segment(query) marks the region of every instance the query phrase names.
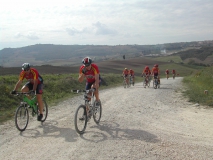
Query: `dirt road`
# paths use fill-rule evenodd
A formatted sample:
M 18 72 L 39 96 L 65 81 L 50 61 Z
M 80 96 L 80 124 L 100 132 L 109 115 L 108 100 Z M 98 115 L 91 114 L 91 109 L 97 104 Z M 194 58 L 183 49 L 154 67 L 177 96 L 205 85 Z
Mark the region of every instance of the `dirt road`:
M 169 160 L 173 159 L 182 160 L 213 160 L 213 109 L 207 108 L 190 103 L 182 96 L 181 92 L 182 86 L 181 82 L 182 78 L 178 77 L 175 80 L 171 79 L 161 79 L 161 89 L 143 88 L 142 83 L 138 83 L 133 87 L 125 89 L 121 87 L 100 91 L 100 95 L 103 107 L 103 114 L 99 127 L 92 119 L 88 124 L 85 135 L 80 136 L 75 132 L 74 125 L 74 114 L 77 107 L 83 102 L 82 95 L 63 102 L 59 105 L 50 108 L 47 121 L 42 124 L 35 119 L 31 119 L 26 130 L 21 133 L 15 128 L 14 121 L 9 121 L 1 126 L 0 137 L 0 159 L 5 160 L 28 159 L 33 160 L 38 159 L 42 160 L 59 159 L 85 159 L 89 160 L 102 159 L 130 159 Z

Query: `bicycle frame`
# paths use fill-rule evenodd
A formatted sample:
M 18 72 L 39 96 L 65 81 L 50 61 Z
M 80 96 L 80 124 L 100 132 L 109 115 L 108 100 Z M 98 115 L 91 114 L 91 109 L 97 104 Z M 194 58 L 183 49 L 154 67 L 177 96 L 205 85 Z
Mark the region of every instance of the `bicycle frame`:
M 37 114 L 38 110 L 37 112 L 37 100 L 35 95 L 32 99 L 29 99 L 29 97 L 25 95 L 24 95 L 23 99 L 23 103 L 22 101 L 21 104 L 25 103 L 25 104 L 29 105 L 29 108 L 32 108 L 34 113 Z

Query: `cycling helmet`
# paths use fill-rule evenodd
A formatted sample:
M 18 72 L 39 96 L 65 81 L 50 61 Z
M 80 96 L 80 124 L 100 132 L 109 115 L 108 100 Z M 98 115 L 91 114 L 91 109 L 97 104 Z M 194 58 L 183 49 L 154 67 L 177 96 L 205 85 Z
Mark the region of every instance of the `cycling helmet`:
M 145 69 L 149 69 L 148 65 L 147 67 L 146 65 Z
M 30 69 L 30 64 L 28 63 L 24 63 L 22 66 L 22 70 L 27 71 Z
M 154 67 L 158 67 L 158 64 L 155 64 Z
M 132 69 L 129 70 L 132 71 Z
M 127 70 L 127 68 L 124 69 Z
M 92 62 L 91 58 L 89 57 L 85 57 L 82 61 L 82 62 L 85 66 L 89 66 Z

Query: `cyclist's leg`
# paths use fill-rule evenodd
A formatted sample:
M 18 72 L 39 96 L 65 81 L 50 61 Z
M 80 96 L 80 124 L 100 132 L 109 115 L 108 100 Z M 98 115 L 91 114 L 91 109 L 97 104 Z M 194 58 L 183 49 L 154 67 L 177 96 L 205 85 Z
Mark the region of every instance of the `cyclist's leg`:
M 43 103 L 42 98 L 43 88 L 43 84 L 38 84 L 36 90 L 36 96 L 38 104 L 40 114 L 44 115 L 43 114 Z
M 100 84 L 99 82 L 99 86 L 96 86 L 95 82 L 94 82 L 91 87 L 92 88 L 96 88 L 96 91 L 94 93 L 96 100 L 96 101 L 100 101 L 99 94 L 99 88 Z
M 21 92 L 30 92 L 28 91 L 33 89 L 33 85 L 29 82 L 28 82 L 22 87 Z

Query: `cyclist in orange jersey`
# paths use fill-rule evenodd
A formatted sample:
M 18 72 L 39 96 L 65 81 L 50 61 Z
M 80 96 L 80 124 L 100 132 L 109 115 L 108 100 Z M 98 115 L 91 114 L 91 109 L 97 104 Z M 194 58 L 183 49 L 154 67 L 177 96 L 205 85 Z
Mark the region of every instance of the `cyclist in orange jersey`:
M 134 72 L 131 68 L 129 71 L 129 75 L 131 76 L 133 81 L 133 86 L 135 82 L 134 79 Z
M 40 122 L 43 117 L 43 104 L 42 100 L 43 86 L 43 78 L 41 77 L 39 73 L 35 68 L 31 68 L 30 64 L 28 63 L 24 63 L 22 66 L 22 70 L 20 74 L 19 79 L 15 86 L 13 92 L 12 90 L 11 94 L 16 94 L 16 92 L 20 86 L 24 79 L 26 79 L 28 82 L 22 87 L 21 91 L 24 92 L 30 92 L 36 95 L 37 100 L 38 104 L 39 112 L 37 119 Z
M 155 76 L 156 77 L 158 78 L 159 85 L 160 83 L 160 79 L 159 74 L 160 76 L 160 71 L 158 67 L 158 64 L 155 64 L 151 71 L 151 75 L 153 76 L 153 80 Z
M 169 71 L 170 70 L 166 69 L 165 73 L 166 75 L 167 80 L 169 77 Z
M 126 80 L 126 81 L 129 86 L 129 70 L 126 68 L 125 68 L 122 73 L 122 75 Z
M 142 73 L 142 76 L 145 76 L 145 79 L 147 76 L 149 82 L 150 80 L 150 78 L 151 72 L 148 66 L 145 66 L 145 67 Z

